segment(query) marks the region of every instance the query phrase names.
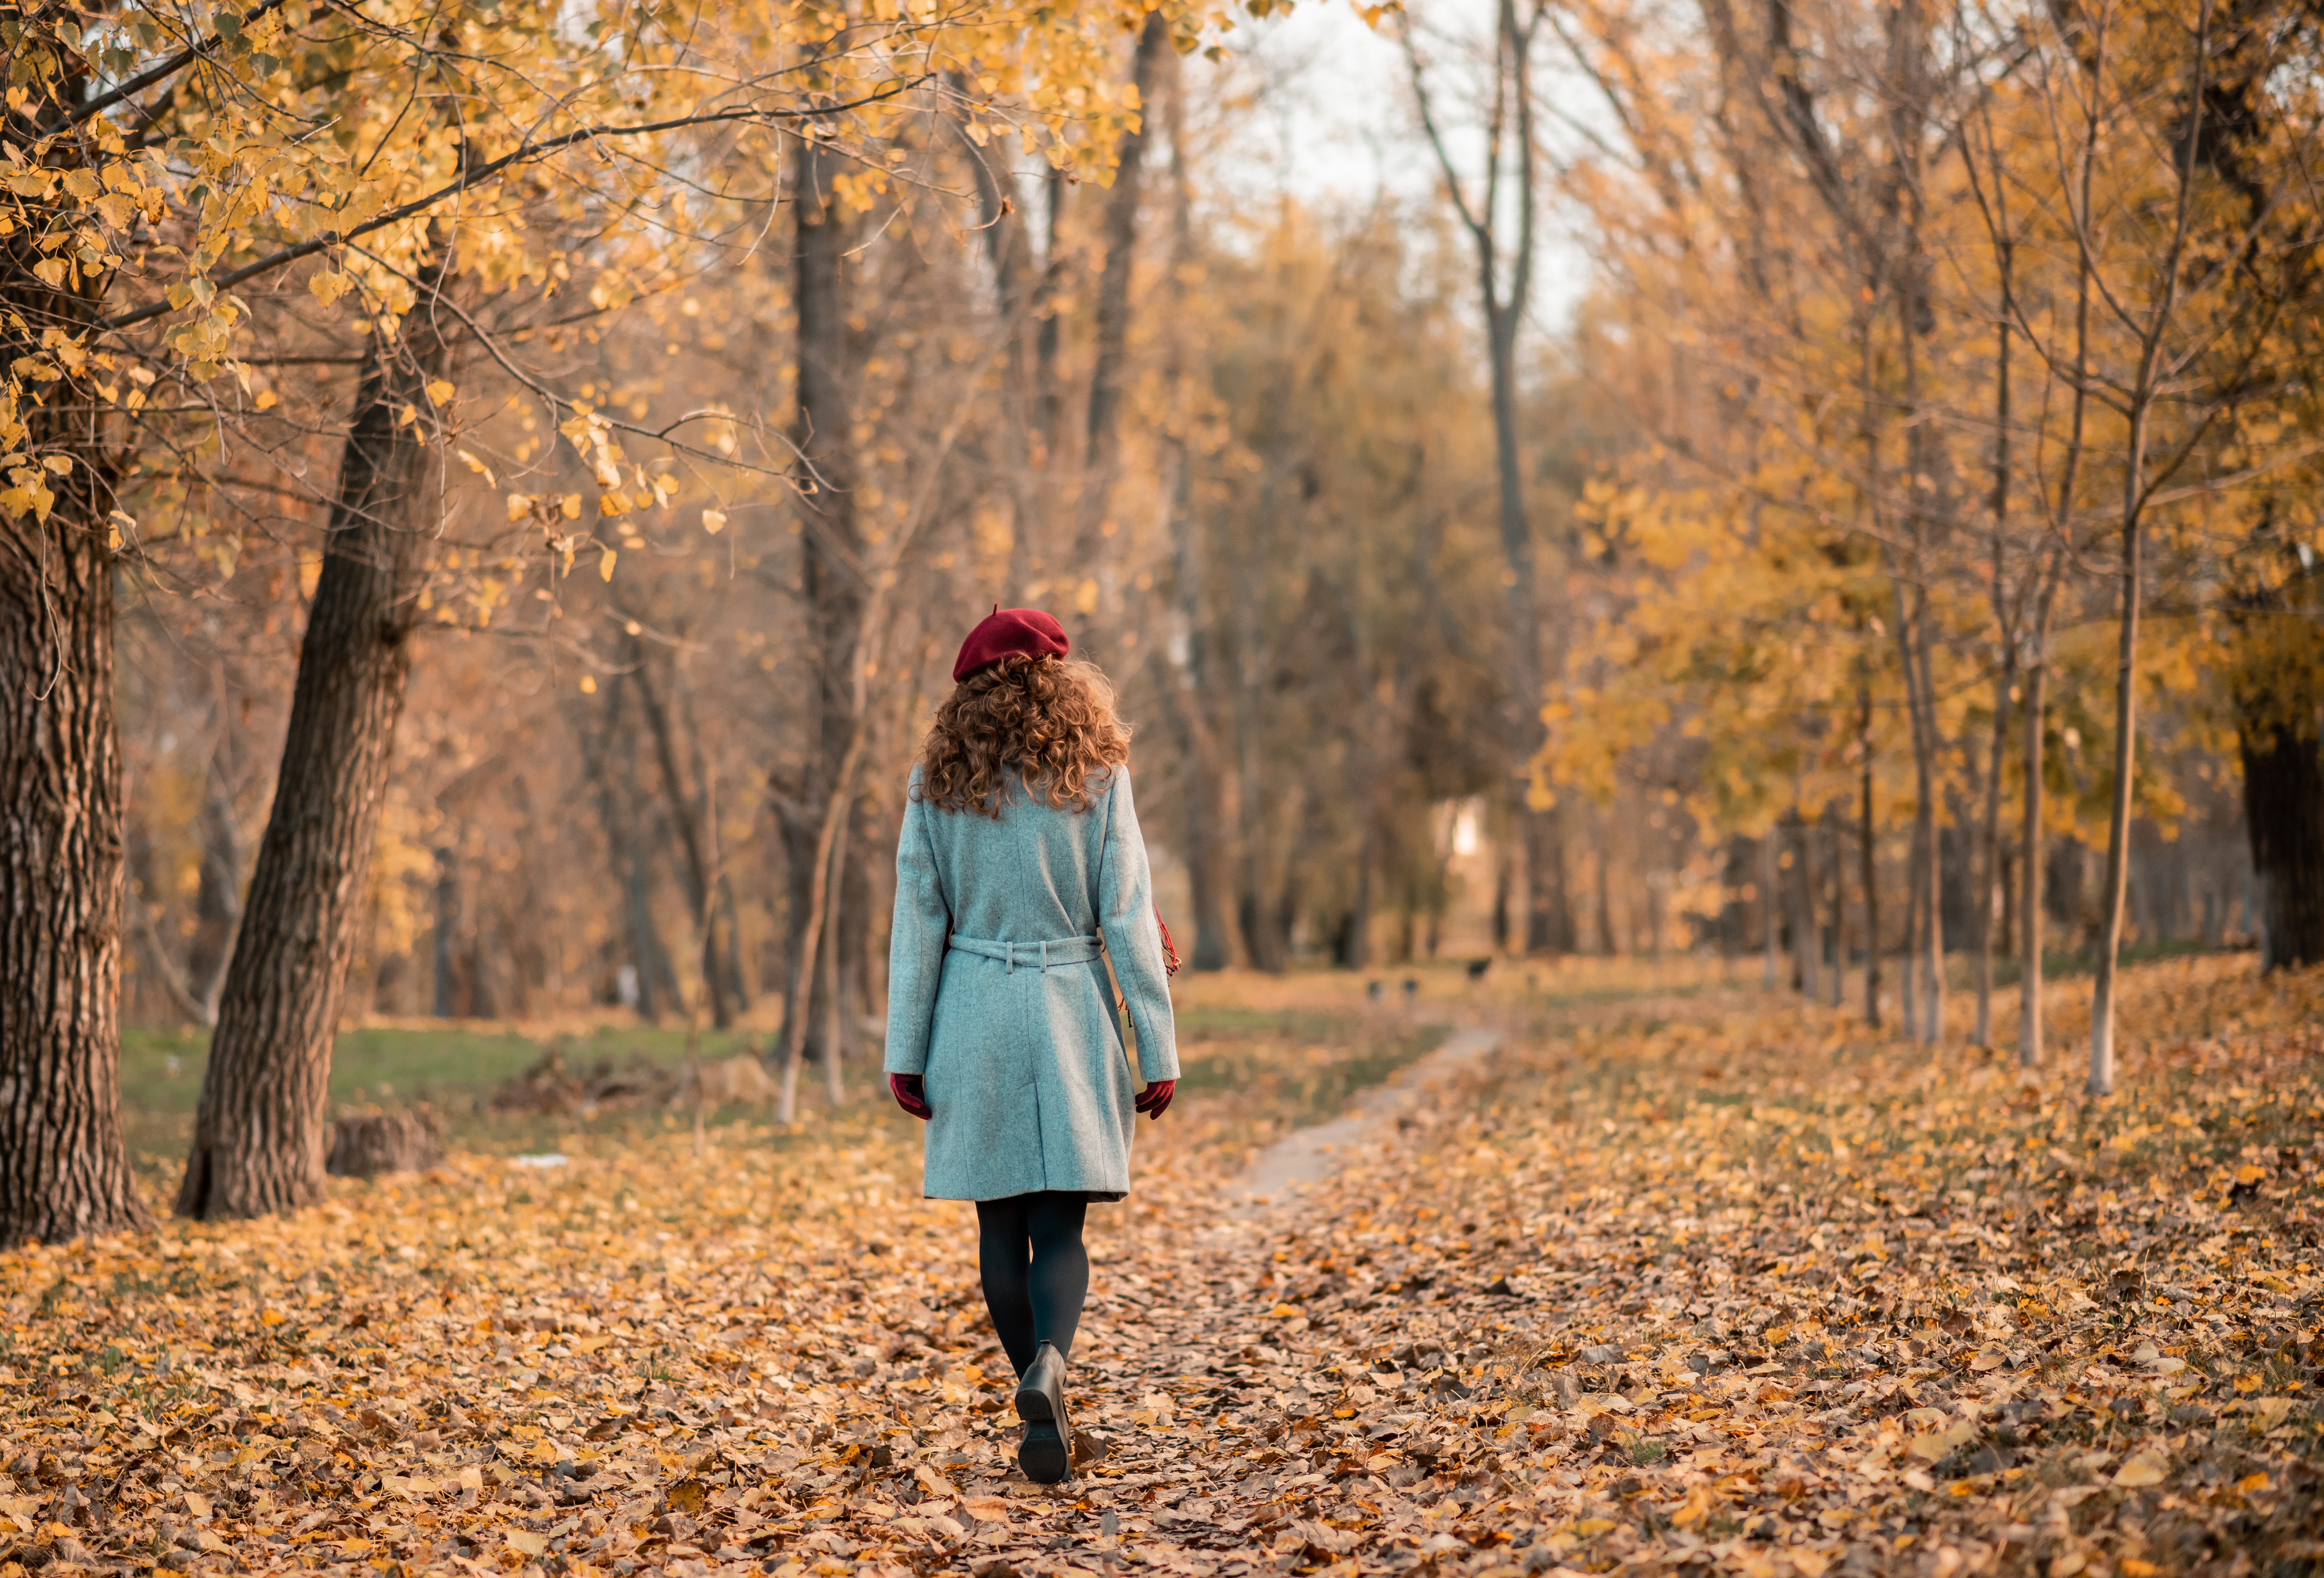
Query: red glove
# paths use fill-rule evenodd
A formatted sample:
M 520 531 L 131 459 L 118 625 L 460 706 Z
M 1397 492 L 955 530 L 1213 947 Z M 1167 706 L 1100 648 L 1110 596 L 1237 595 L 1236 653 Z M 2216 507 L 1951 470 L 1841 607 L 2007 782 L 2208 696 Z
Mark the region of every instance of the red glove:
M 932 1109 L 927 1101 L 922 1075 L 899 1073 L 889 1075 L 889 1084 L 892 1096 L 904 1112 L 925 1122 L 932 1117 Z
M 1162 1080 L 1150 1083 L 1135 1099 L 1134 1111 L 1148 1115 L 1153 1120 L 1158 1120 L 1170 1105 L 1175 1092 L 1176 1080 Z

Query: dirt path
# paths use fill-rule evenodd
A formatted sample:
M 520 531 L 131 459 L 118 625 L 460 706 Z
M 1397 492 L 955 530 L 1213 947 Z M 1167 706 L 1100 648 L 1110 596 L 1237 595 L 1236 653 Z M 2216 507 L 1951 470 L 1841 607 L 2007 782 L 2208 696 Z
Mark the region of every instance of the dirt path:
M 1345 1151 L 1378 1138 L 1384 1124 L 1416 1106 L 1501 1043 L 1502 1032 L 1487 1026 L 1456 1030 L 1436 1050 L 1384 1083 L 1360 1094 L 1349 1114 L 1293 1133 L 1270 1146 L 1227 1193 L 1230 1221 L 1268 1220 L 1292 1207 L 1304 1188 L 1329 1178 Z
M 1428 1434 L 1472 1407 L 1471 1390 L 1441 1370 L 1468 1336 L 1484 1336 L 1510 1300 L 1484 1288 L 1431 1289 L 1435 1310 L 1313 1320 L 1297 1307 L 1314 1290 L 1284 1283 L 1277 1252 L 1300 1234 L 1301 1200 L 1354 1151 L 1392 1142 L 1500 1044 L 1498 1030 L 1457 1031 L 1437 1051 L 1360 1098 L 1349 1115 L 1280 1139 L 1245 1174 L 1182 1203 L 1184 1230 L 1144 1236 L 1100 1259 L 1072 1384 L 1081 1424 L 1103 1438 L 1107 1455 L 1067 1485 L 1048 1491 L 1024 1482 L 1008 1455 L 1016 1428 L 1005 1413 L 940 1457 L 922 1487 L 937 1516 L 915 1518 L 936 1541 L 931 1559 L 984 1578 L 1120 1568 L 1225 1575 L 1330 1566 L 1341 1573 L 1390 1572 L 1473 1547 L 1433 1521 L 1407 1491 L 1427 1477 Z

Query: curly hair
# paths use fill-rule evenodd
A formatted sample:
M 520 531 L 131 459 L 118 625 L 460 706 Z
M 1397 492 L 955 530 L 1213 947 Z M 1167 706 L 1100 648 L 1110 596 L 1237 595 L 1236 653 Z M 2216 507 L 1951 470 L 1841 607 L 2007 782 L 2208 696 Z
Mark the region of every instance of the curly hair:
M 918 798 L 940 810 L 975 812 L 999 819 L 1009 787 L 1008 768 L 1017 768 L 1027 793 L 1052 809 L 1086 811 L 1092 803 L 1091 777 L 1128 763 L 1130 730 L 1118 717 L 1112 683 L 1092 664 L 1045 656 L 1005 658 L 960 682 L 939 708 L 923 746 Z

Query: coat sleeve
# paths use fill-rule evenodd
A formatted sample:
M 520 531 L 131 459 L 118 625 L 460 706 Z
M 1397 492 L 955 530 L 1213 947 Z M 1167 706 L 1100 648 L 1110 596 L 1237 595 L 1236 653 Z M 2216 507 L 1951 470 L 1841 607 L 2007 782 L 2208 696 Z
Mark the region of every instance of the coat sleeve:
M 1097 914 L 1102 933 L 1135 1032 L 1139 1073 L 1148 1082 L 1179 1078 L 1173 1012 L 1154 901 L 1148 853 L 1137 817 L 1129 774 L 1116 771 L 1107 796 L 1107 822 L 1100 858 Z
M 950 914 L 937 871 L 927 821 L 929 809 L 915 794 L 908 795 L 897 857 L 897 876 L 890 940 L 888 1014 L 884 1072 L 916 1074 L 926 1072 L 932 1023 L 950 928 Z

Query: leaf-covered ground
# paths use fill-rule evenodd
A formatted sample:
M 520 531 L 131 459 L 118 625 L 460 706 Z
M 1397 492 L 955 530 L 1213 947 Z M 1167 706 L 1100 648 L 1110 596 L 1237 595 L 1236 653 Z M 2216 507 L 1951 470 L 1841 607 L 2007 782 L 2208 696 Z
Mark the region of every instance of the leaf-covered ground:
M 1033 1488 L 1014 1474 L 1007 1387 L 976 1297 L 969 1208 L 917 1201 L 917 1127 L 868 1111 L 780 1144 L 757 1127 L 575 1139 L 563 1168 L 467 1154 L 429 1176 L 353 1187 L 304 1218 L 0 1255 L 0 1578 L 23 1568 L 289 1573 L 1504 1573 L 1679 1568 L 1753 1574 L 2300 1573 L 2319 1565 L 2316 1206 L 2324 979 L 2257 983 L 2232 959 L 2150 966 L 2129 977 L 2137 1050 L 2110 1102 L 2085 1102 L 2063 1065 L 2034 1087 L 1974 1053 L 1929 1058 L 1818 1012 L 1716 992 L 1609 1004 L 1549 1022 L 1506 1000 L 1503 1051 L 1432 1084 L 1299 1203 L 1251 1217 L 1225 1207 L 1254 1146 L 1398 1033 L 1345 1045 L 1243 1039 L 1244 1087 L 1192 1091 L 1145 1142 L 1132 1202 L 1093 1211 L 1096 1286 L 1073 1388 L 1108 1454 L 1065 1488 Z

